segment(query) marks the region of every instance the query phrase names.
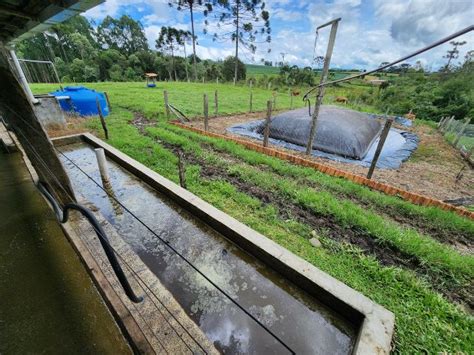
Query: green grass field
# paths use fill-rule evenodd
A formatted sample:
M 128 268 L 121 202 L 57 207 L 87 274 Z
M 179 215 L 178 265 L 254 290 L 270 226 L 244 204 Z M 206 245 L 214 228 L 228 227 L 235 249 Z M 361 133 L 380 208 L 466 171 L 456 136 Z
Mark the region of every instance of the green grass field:
M 86 86 L 109 92 L 113 110 L 107 119 L 110 137 L 109 143 L 169 179 L 178 182 L 178 161 L 175 151 L 180 150 L 185 153 L 187 186 L 190 191 L 370 298 L 393 312 L 396 317 L 396 331 L 393 344 L 397 353 L 474 353 L 474 320 L 471 311 L 459 304 L 472 304 L 474 257 L 462 254 L 451 246 L 450 241 L 464 241 L 471 245 L 474 238 L 474 223 L 470 220 L 437 208 L 417 206 L 396 197 L 385 195 L 344 179 L 331 177 L 314 170 L 298 166 L 248 150 L 234 143 L 220 139 L 205 137 L 169 124 L 165 120 L 162 89 L 169 90 L 170 102 L 191 116 L 199 117 L 202 113 L 202 96 L 205 92 L 213 98 L 214 90 L 219 90 L 220 114 L 230 114 L 248 111 L 249 88 L 224 85 L 173 83 L 160 83 L 156 89 L 147 89 L 143 83 L 97 83 Z M 272 91 L 254 89 L 254 109 L 261 112 L 265 109 L 266 101 L 272 97 Z M 138 128 L 131 124 L 138 111 L 150 121 L 146 128 Z M 348 95 L 363 88 L 340 87 L 328 92 L 328 97 L 343 93 Z M 101 137 L 100 124 L 95 117 L 84 123 Z M 277 95 L 277 107 L 289 108 L 289 96 Z M 38 93 L 53 90 L 53 85 L 34 85 L 33 90 Z M 323 245 L 317 249 L 308 242 L 315 233 Z M 373 107 L 364 107 L 367 112 Z M 302 103 L 295 100 L 295 106 Z

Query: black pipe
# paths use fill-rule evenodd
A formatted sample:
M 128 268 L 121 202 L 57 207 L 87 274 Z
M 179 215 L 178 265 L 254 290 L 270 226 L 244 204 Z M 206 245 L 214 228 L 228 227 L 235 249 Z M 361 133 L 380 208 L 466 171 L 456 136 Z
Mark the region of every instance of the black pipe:
M 129 299 L 135 303 L 140 303 L 143 299 L 143 297 L 135 295 L 133 290 L 118 261 L 114 251 L 108 241 L 106 234 L 93 214 L 85 207 L 75 203 L 67 203 L 62 209 L 62 216 L 61 213 L 61 209 L 56 201 L 43 184 L 39 181 L 38 187 L 42 194 L 45 196 L 52 206 L 57 218 L 60 223 L 66 223 L 68 220 L 70 210 L 78 210 L 89 222 L 93 226 L 96 233 L 107 257 L 120 283 Z

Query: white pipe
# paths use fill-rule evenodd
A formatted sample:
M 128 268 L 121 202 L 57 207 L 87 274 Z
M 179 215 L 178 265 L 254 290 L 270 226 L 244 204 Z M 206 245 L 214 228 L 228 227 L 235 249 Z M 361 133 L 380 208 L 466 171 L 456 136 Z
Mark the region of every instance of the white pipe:
M 95 151 L 98 164 L 101 177 L 104 185 L 108 184 L 110 180 L 109 177 L 107 163 L 104 150 L 103 148 L 96 148 Z
M 16 69 L 19 75 L 19 79 L 22 86 L 29 100 L 32 104 L 36 104 L 40 101 L 36 99 L 33 94 L 31 90 L 24 74 L 17 57 L 15 51 L 12 49 L 10 49 L 10 54 Z

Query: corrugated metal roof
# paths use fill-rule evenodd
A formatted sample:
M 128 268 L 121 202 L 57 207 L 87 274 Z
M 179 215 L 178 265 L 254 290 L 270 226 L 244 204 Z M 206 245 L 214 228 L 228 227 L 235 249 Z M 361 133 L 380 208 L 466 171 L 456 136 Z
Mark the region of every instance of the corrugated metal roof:
M 0 0 L 0 41 L 8 44 L 12 44 L 39 33 L 43 32 L 55 24 L 60 23 L 97 5 L 105 1 L 103 0 L 35 0 L 30 1 L 20 0 Z

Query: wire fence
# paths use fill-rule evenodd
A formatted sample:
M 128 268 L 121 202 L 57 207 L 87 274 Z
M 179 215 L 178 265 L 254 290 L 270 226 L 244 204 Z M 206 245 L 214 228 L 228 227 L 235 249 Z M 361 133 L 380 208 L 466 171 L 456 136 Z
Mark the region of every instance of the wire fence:
M 454 116 L 442 118 L 438 126 L 439 130 L 443 135 L 446 140 L 454 147 L 459 150 L 462 156 L 467 160 L 471 162 L 473 158 L 474 142 L 474 124 L 471 123 L 472 119 L 468 117 L 463 120 L 456 120 Z

